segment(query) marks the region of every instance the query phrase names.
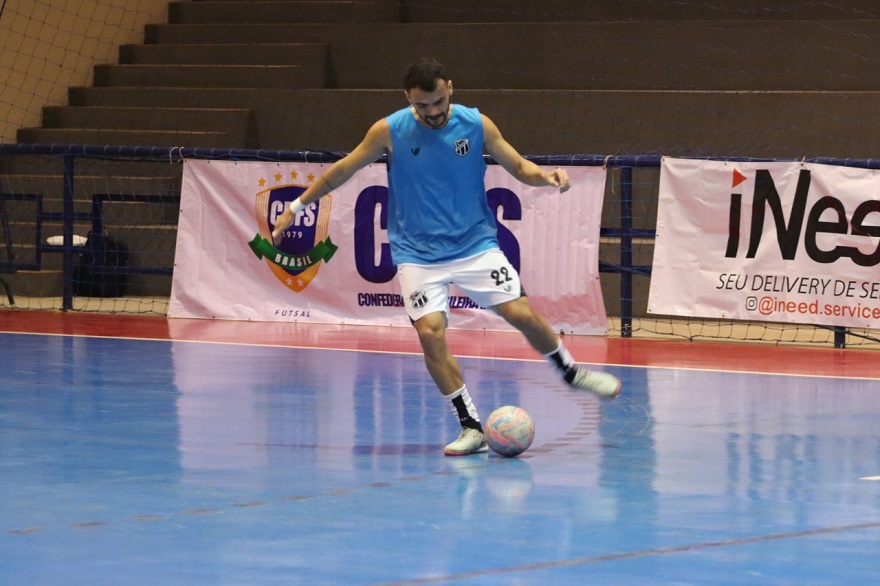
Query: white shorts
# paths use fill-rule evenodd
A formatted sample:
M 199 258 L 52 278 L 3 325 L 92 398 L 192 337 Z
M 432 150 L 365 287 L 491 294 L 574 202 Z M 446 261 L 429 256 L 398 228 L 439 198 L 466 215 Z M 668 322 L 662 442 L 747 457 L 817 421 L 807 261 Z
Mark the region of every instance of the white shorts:
M 433 312 L 445 312 L 448 318 L 449 304 L 449 285 L 454 284 L 475 303 L 482 307 L 491 307 L 519 298 L 522 294 L 520 276 L 500 249 L 494 248 L 467 258 L 438 264 L 426 265 L 403 263 L 398 266 L 398 277 L 406 311 L 412 322 Z

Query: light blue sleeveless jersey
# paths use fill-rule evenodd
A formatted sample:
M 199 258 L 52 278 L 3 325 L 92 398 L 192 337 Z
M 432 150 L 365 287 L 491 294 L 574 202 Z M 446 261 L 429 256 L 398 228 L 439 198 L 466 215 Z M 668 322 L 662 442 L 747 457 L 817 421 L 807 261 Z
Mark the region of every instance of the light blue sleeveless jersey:
M 393 151 L 388 170 L 389 194 L 388 232 L 392 258 L 395 263 L 433 264 L 467 257 L 498 246 L 496 221 L 487 204 L 484 178 L 486 167 L 483 157 L 483 127 L 479 110 L 455 104 L 448 124 L 440 129 L 430 129 L 419 123 L 408 107 L 386 117 L 390 128 Z

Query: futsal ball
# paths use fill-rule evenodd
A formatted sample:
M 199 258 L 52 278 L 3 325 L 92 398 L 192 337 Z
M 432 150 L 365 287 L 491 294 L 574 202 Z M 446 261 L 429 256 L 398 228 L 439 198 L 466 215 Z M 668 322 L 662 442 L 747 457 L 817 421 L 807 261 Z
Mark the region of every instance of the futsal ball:
M 496 453 L 506 457 L 515 457 L 526 451 L 534 439 L 534 424 L 529 414 L 521 408 L 514 406 L 502 406 L 492 412 L 486 422 L 485 428 L 487 443 Z

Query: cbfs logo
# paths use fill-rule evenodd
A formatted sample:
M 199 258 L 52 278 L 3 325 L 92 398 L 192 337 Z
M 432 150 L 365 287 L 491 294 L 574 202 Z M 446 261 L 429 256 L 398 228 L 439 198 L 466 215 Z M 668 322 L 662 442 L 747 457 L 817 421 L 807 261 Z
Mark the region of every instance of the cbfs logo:
M 284 231 L 282 240 L 277 246 L 273 243 L 271 234 L 279 217 L 297 197 L 305 191 L 306 187 L 299 185 L 283 185 L 258 192 L 255 197 L 255 209 L 259 232 L 249 244 L 256 256 L 264 260 L 271 271 L 279 281 L 291 290 L 298 293 L 305 289 L 316 276 L 322 265 L 330 260 L 338 248 L 330 239 L 328 231 L 333 196 L 328 195 L 309 205 L 295 216 L 290 226 Z

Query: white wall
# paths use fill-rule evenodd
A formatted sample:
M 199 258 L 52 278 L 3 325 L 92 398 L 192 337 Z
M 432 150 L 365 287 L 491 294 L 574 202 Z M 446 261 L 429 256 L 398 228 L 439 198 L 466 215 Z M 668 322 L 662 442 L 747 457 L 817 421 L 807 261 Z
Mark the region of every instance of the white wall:
M 95 64 L 117 62 L 119 45 L 143 42 L 144 25 L 167 22 L 167 0 L 11 0 L 7 0 L 0 19 L 0 134 L 0 143 L 15 143 L 17 128 L 40 126 L 42 106 L 67 104 L 67 88 L 92 84 L 92 69 Z

